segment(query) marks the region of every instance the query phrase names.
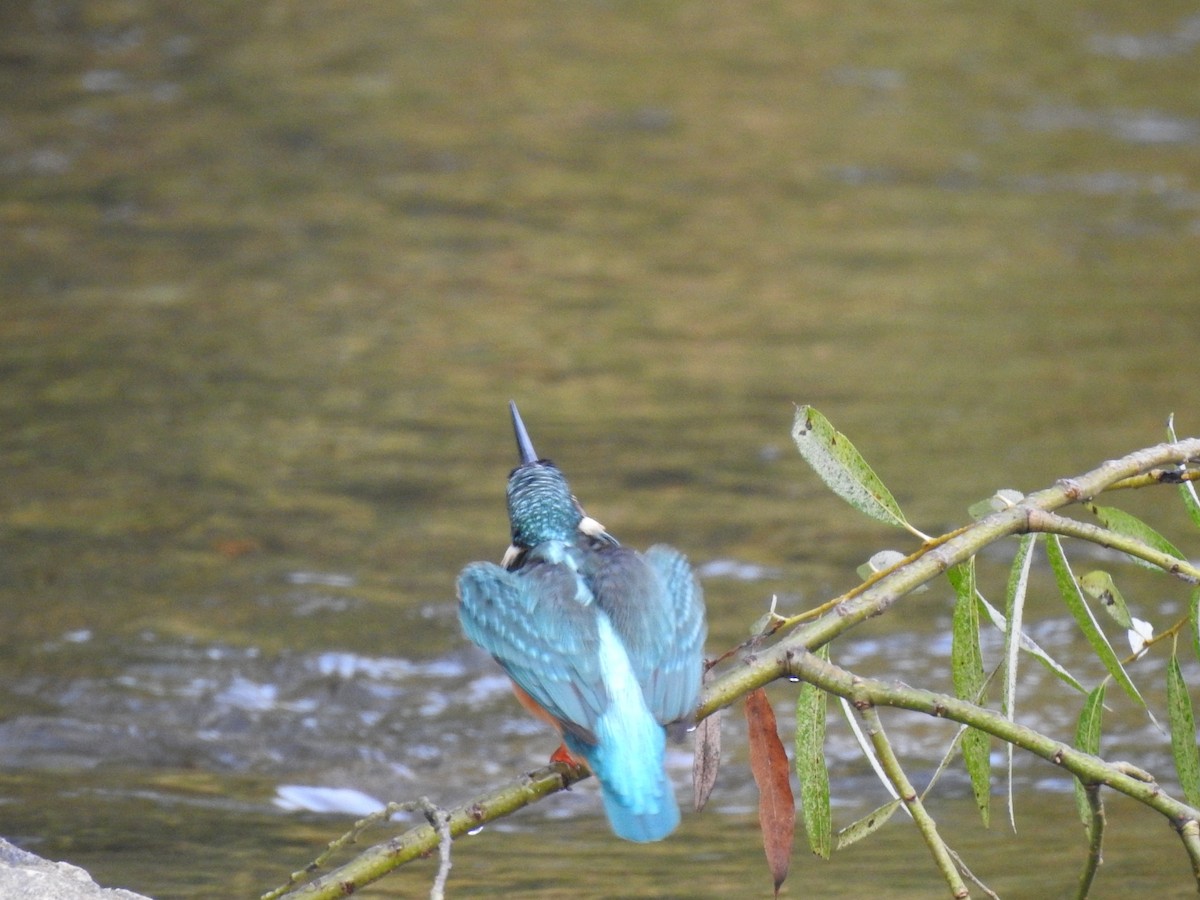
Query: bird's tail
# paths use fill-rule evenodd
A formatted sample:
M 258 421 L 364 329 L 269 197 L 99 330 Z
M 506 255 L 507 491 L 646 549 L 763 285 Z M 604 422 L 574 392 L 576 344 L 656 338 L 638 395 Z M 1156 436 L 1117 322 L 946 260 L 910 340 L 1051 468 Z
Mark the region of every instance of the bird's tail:
M 658 771 L 659 777 L 652 802 L 644 802 L 639 806 L 628 806 L 625 798 L 601 782 L 602 796 L 606 813 L 613 831 L 621 838 L 637 842 L 649 842 L 662 840 L 672 833 L 680 822 L 680 811 L 668 778 L 660 766 Z
M 572 752 L 583 756 L 600 782 L 605 809 L 614 832 L 624 839 L 641 842 L 661 840 L 670 834 L 680 822 L 680 813 L 671 783 L 664 769 L 666 734 L 650 711 L 623 649 L 608 632 L 611 628 L 605 619 L 600 622 L 601 661 L 609 703 L 595 724 L 596 743 L 585 745 L 565 735 Z
M 680 812 L 671 782 L 664 769 L 665 731 L 647 711 L 643 714 L 611 710 L 600 722 L 600 742 L 596 745 L 582 744 L 567 734 L 566 741 L 572 752 L 585 758 L 599 782 L 605 811 L 613 831 L 621 838 L 637 842 L 661 841 L 676 829 L 680 820 Z

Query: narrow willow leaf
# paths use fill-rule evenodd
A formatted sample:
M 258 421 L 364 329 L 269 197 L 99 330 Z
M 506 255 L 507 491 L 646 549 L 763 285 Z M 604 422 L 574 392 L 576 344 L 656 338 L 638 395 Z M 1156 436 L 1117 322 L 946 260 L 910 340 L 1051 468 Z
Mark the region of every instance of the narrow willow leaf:
M 1123 628 L 1127 630 L 1133 627 L 1131 618 L 1125 600 L 1108 572 L 1096 570 L 1083 576 L 1079 582 L 1083 590 L 1090 596 L 1100 602 L 1107 613 Z
M 839 697 L 840 708 L 847 723 L 864 757 L 870 764 L 876 776 L 887 791 L 894 798 L 899 799 L 899 794 L 883 769 L 876 755 L 873 747 L 862 730 L 857 717 L 849 702 L 843 697 Z M 912 812 L 906 804 L 903 809 L 911 816 Z
M 980 695 L 985 681 L 979 635 L 979 621 L 976 603 L 975 560 L 971 558 L 951 568 L 947 573 L 957 595 L 952 621 L 952 639 L 951 656 L 952 678 L 956 696 L 973 703 L 982 702 Z M 988 734 L 973 728 L 968 728 L 962 739 L 963 760 L 969 774 L 975 799 L 986 828 L 990 817 L 990 751 Z
M 920 797 L 923 802 L 934 790 L 943 773 L 947 770 L 953 760 L 958 757 L 963 738 L 968 730 L 968 726 L 960 725 L 953 738 L 946 748 L 938 765 L 928 779 L 924 788 L 920 793 Z M 998 666 L 988 677 L 975 702 L 981 700 L 982 696 L 991 680 L 999 670 Z
M 1046 552 L 1062 598 L 1087 640 L 1109 673 L 1134 701 L 1147 710 L 1146 704 L 1098 625 L 1077 584 L 1056 535 L 1047 535 L 1046 540 Z
M 812 853 L 828 860 L 832 847 L 832 828 L 829 778 L 824 749 L 826 727 L 827 693 L 805 681 L 800 687 L 796 708 L 795 763 L 800 785 L 801 803 L 807 836 Z M 815 654 L 828 660 L 828 646 L 823 646 Z
M 1198 659 L 1200 659 L 1200 586 L 1192 591 L 1189 600 L 1189 615 L 1190 619 L 1189 626 L 1193 645 L 1193 649 Z
M 1088 508 L 1106 528 L 1123 535 L 1136 539 L 1161 552 L 1179 559 L 1184 558 L 1178 549 L 1169 541 L 1150 526 L 1131 514 L 1116 508 L 1088 504 Z M 1136 557 L 1128 556 L 1132 561 L 1141 566 L 1158 571 L 1160 567 Z
M 835 429 L 821 413 L 811 406 L 797 407 L 792 433 L 793 438 L 803 458 L 832 491 L 864 514 L 883 522 L 913 531 L 890 492 L 847 438 Z
M 1078 720 L 1075 741 L 1075 749 L 1094 755 L 1099 754 L 1103 709 L 1106 684 L 1102 683 L 1087 696 Z M 1087 800 L 1084 787 L 1077 778 L 1074 784 L 1076 804 L 1079 815 L 1085 827 L 1090 827 L 1092 819 L 1091 807 Z
M 1178 486 L 1181 497 L 1190 518 L 1194 525 L 1200 528 L 1200 497 L 1197 493 L 1196 484 L 1194 481 L 1187 481 L 1182 483 Z
M 775 715 L 764 690 L 760 687 L 746 695 L 744 705 L 748 726 L 748 739 L 751 770 L 759 792 L 759 817 L 765 852 L 774 883 L 776 897 L 788 873 L 794 836 L 795 804 L 790 782 L 790 767 L 778 732 Z
M 1056 677 L 1082 694 L 1086 694 L 1087 690 L 1079 681 L 1022 630 L 1019 636 L 1020 649 L 1028 653 L 1040 662 Z M 997 630 L 1007 633 L 1008 628 L 1006 617 L 980 595 L 976 595 L 981 608 L 991 623 Z
M 1010 721 L 1015 721 L 1016 684 L 1024 605 L 1028 587 L 1028 579 L 1037 538 L 1036 534 L 1026 534 L 1021 539 L 1010 572 L 1006 595 L 1006 618 L 1001 711 L 1003 716 Z M 1006 788 L 1008 812 L 1012 829 L 1016 831 L 1012 773 L 1014 748 L 1012 742 L 1005 742 L 1006 752 Z
M 1189 481 L 1179 484 L 1179 492 L 1189 516 L 1194 525 L 1200 528 L 1200 497 L 1197 493 L 1195 482 Z M 1167 432 L 1169 441 L 1173 443 L 1178 441 L 1175 432 L 1173 418 L 1173 413 L 1168 420 Z
M 838 832 L 836 838 L 836 849 L 841 850 L 872 834 L 888 821 L 901 804 L 900 799 L 894 799 Z
M 1197 746 L 1194 714 L 1186 683 L 1176 654 L 1173 652 L 1168 663 L 1167 676 L 1167 699 L 1170 723 L 1171 743 L 1177 774 L 1187 802 L 1194 807 L 1200 806 L 1200 750 Z

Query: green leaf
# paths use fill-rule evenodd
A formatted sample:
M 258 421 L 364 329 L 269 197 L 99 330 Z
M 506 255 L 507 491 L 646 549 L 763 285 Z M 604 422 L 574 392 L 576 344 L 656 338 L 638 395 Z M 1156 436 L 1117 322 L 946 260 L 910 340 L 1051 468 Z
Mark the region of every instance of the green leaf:
M 1060 664 L 1022 630 L 1019 635 L 1020 649 L 1028 653 L 1045 666 L 1049 671 L 1066 684 L 1082 694 L 1087 694 L 1087 689 Z M 1004 633 L 1009 632 L 1006 617 L 980 595 L 976 596 L 981 609 L 995 628 Z
M 1087 504 L 1087 508 L 1095 515 L 1106 528 L 1123 535 L 1136 539 L 1161 552 L 1179 559 L 1185 559 L 1179 550 L 1169 541 L 1150 526 L 1131 514 L 1113 507 L 1104 507 L 1093 504 Z M 1143 567 L 1161 571 L 1158 566 L 1141 559 L 1126 554 L 1133 562 Z
M 925 540 L 926 536 L 917 531 L 908 523 L 893 496 L 848 439 L 834 428 L 822 414 L 811 406 L 797 407 L 792 433 L 793 438 L 803 458 L 831 490 L 861 512 L 884 523 L 904 528 Z
M 1193 646 L 1194 651 L 1198 659 L 1200 659 L 1200 587 L 1197 587 L 1190 595 L 1188 608 L 1189 612 L 1189 623 Z
M 1187 481 L 1179 484 L 1178 488 L 1186 510 L 1193 524 L 1200 528 L 1200 497 L 1197 493 L 1195 482 Z M 1175 433 L 1172 414 L 1169 418 L 1167 430 L 1169 441 L 1175 444 L 1178 440 Z
M 1001 712 L 1007 720 L 1015 722 L 1016 683 L 1024 605 L 1027 594 L 1028 580 L 1037 535 L 1028 533 L 1021 538 L 1010 572 L 1006 595 L 1006 617 Z M 1012 742 L 1005 742 L 1006 758 L 1007 803 L 1011 825 L 1016 831 L 1012 772 L 1014 748 Z
M 1095 570 L 1083 576 L 1079 582 L 1082 589 L 1094 599 L 1099 600 L 1107 613 L 1124 629 L 1128 630 L 1134 627 L 1124 599 L 1109 573 L 1099 570 Z
M 1195 481 L 1185 481 L 1178 485 L 1179 492 L 1189 516 L 1194 525 L 1200 528 L 1200 496 L 1198 496 Z
M 808 840 L 813 853 L 825 859 L 831 857 L 832 829 L 829 778 L 824 749 L 826 726 L 827 693 L 805 681 L 800 687 L 796 708 L 795 763 L 800 785 L 801 803 Z M 828 646 L 823 646 L 815 654 L 826 661 L 829 657 Z
M 1080 751 L 1094 755 L 1099 754 L 1103 709 L 1106 684 L 1101 682 L 1086 698 L 1078 720 L 1074 746 Z M 1074 785 L 1077 810 L 1085 827 L 1090 827 L 1092 819 L 1091 807 L 1086 798 L 1085 789 L 1077 778 Z
M 1110 674 L 1134 701 L 1148 710 L 1146 704 L 1101 630 L 1085 600 L 1071 571 L 1057 535 L 1046 535 L 1046 552 L 1062 598 L 1089 643 Z
M 890 819 L 901 804 L 900 799 L 894 799 L 838 832 L 836 840 L 836 849 L 841 850 L 868 836 L 877 830 Z
M 1170 723 L 1171 743 L 1177 774 L 1187 802 L 1194 807 L 1200 806 L 1200 750 L 1197 746 L 1194 714 L 1186 683 L 1183 677 L 1177 655 L 1173 652 L 1168 663 L 1167 676 L 1167 700 Z
M 971 558 L 951 568 L 947 574 L 956 591 L 957 598 L 953 614 L 951 660 L 953 685 L 957 696 L 972 703 L 983 703 L 982 693 L 985 681 L 979 635 L 979 622 L 976 598 L 975 559 Z M 975 799 L 985 827 L 990 819 L 990 755 L 989 738 L 986 733 L 969 727 L 963 736 L 962 745 L 963 759 L 970 778 Z

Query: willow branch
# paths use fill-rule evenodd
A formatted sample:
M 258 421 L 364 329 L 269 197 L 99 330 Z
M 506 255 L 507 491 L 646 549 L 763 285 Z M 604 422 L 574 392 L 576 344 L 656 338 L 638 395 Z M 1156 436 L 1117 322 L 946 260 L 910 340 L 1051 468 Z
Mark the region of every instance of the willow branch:
M 1050 533 L 1084 540 L 1119 551 L 1143 560 L 1192 585 L 1200 583 L 1200 569 L 1188 562 L 1158 550 L 1142 541 L 1097 525 L 1076 520 L 1053 513 L 1039 510 L 1031 510 L 1028 517 L 1028 531 Z
M 1190 860 L 1194 878 L 1200 886 L 1200 823 L 1194 820 L 1184 824 L 1179 831 Z
M 1120 459 L 1108 461 L 1084 474 L 1057 482 L 1053 487 L 1029 495 L 1014 506 L 991 514 L 921 549 L 897 567 L 876 577 L 864 591 L 861 586 L 825 604 L 826 615 L 790 630 L 780 641 L 744 660 L 746 664 L 722 675 L 705 691 L 698 714 L 700 719 L 720 707 L 728 706 L 745 693 L 783 676 L 789 652 L 819 647 L 870 618 L 883 614 L 900 598 L 996 541 L 1036 530 L 1030 525 L 1039 523 L 1039 514 L 1053 512 L 1066 506 L 1094 498 L 1116 484 L 1166 466 L 1178 466 L 1200 459 L 1200 437 L 1141 449 Z
M 885 733 L 875 707 L 870 704 L 862 705 L 856 704 L 880 765 L 913 818 L 937 865 L 951 890 L 952 897 L 960 899 L 970 896 L 948 848 L 938 832 L 936 823 L 925 808 L 921 798 L 905 774 Z
M 789 653 L 785 668 L 787 675 L 798 677 L 834 694 L 848 699 L 858 707 L 871 705 L 902 708 L 952 720 L 979 729 L 1032 753 L 1069 772 L 1086 785 L 1096 784 L 1111 787 L 1165 816 L 1180 836 L 1196 870 L 1200 845 L 1200 811 L 1166 794 L 1147 773 L 1128 765 L 1110 763 L 1010 720 L 998 713 L 957 698 L 896 683 L 888 683 L 858 676 L 805 650 Z
M 1108 490 L 1119 490 L 1140 488 L 1163 484 L 1181 484 L 1200 481 L 1200 469 L 1184 470 L 1176 468 L 1168 469 L 1153 469 L 1142 474 L 1124 479 L 1109 486 Z
M 792 672 L 837 695 L 879 705 L 908 708 L 966 723 L 1031 751 L 1090 781 L 1099 781 L 1141 801 L 1169 817 L 1183 839 L 1200 883 L 1200 813 L 1162 793 L 1156 785 L 1144 783 L 1103 762 L 973 705 L 941 695 L 859 679 L 833 666 L 821 672 L 809 670 L 807 649 L 819 647 L 871 617 L 882 614 L 907 593 L 1003 537 L 1035 531 L 1039 515 L 1095 497 L 1106 490 L 1192 479 L 1192 472 L 1174 477 L 1159 470 L 1200 460 L 1200 437 L 1143 449 L 1024 498 L 1020 503 L 931 541 L 894 569 L 877 575 L 821 608 L 828 613 L 786 633 L 777 643 L 748 656 L 705 688 L 696 719 L 703 719 L 755 689 Z M 439 829 L 425 823 L 367 850 L 343 866 L 285 895 L 290 898 L 331 898 L 345 896 L 410 860 L 429 854 L 439 843 Z M 508 814 L 587 777 L 587 772 L 553 763 L 451 810 L 444 831 L 455 837 Z M 801 616 L 783 623 L 794 627 Z
M 486 823 L 510 814 L 550 794 L 564 789 L 588 776 L 587 771 L 560 763 L 552 763 L 447 812 L 444 821 L 439 818 L 438 827 L 428 823 L 417 826 L 385 842 L 372 846 L 341 867 L 284 895 L 295 900 L 331 900 L 343 897 L 382 877 L 390 871 L 416 858 L 426 855 L 438 846 L 443 836 L 457 837 Z

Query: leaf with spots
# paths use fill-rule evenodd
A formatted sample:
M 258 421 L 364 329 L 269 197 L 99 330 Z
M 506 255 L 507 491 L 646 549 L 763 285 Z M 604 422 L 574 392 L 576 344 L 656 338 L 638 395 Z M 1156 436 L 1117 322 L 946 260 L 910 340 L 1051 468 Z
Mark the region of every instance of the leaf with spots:
M 1092 614 L 1072 572 L 1056 535 L 1048 535 L 1045 549 L 1062 599 L 1097 656 L 1112 677 L 1137 704 L 1149 711 L 1145 701 L 1127 673 Z
M 1177 774 L 1187 802 L 1193 806 L 1200 806 L 1200 750 L 1197 746 L 1195 734 L 1195 718 L 1187 686 L 1176 653 L 1173 652 L 1168 662 L 1167 677 L 1167 698 L 1172 749 Z
M 980 642 L 979 616 L 976 601 L 975 559 L 972 557 L 948 570 L 947 575 L 958 595 L 952 617 L 952 638 L 951 657 L 952 679 L 956 696 L 971 703 L 982 704 L 985 679 Z M 983 822 L 987 827 L 990 817 L 990 742 L 987 733 L 969 727 L 963 734 L 961 747 L 965 766 L 969 775 L 975 800 Z
M 1099 601 L 1107 613 L 1124 629 L 1129 630 L 1133 625 L 1125 600 L 1109 573 L 1101 570 L 1095 570 L 1084 575 L 1078 582 L 1086 594 Z
M 802 457 L 833 492 L 863 513 L 879 521 L 904 528 L 922 539 L 927 537 L 908 523 L 893 496 L 846 436 L 836 430 L 825 416 L 811 406 L 797 407 L 792 435 Z
M 813 854 L 828 860 L 832 850 L 832 828 L 829 777 L 824 748 L 826 729 L 827 695 L 823 690 L 805 681 L 800 687 L 796 708 L 795 759 L 801 794 L 801 804 L 808 841 Z M 827 644 L 814 652 L 819 658 L 829 660 Z
M 838 832 L 836 839 L 836 849 L 841 850 L 872 834 L 886 823 L 901 805 L 902 801 L 898 799 L 894 799 Z

